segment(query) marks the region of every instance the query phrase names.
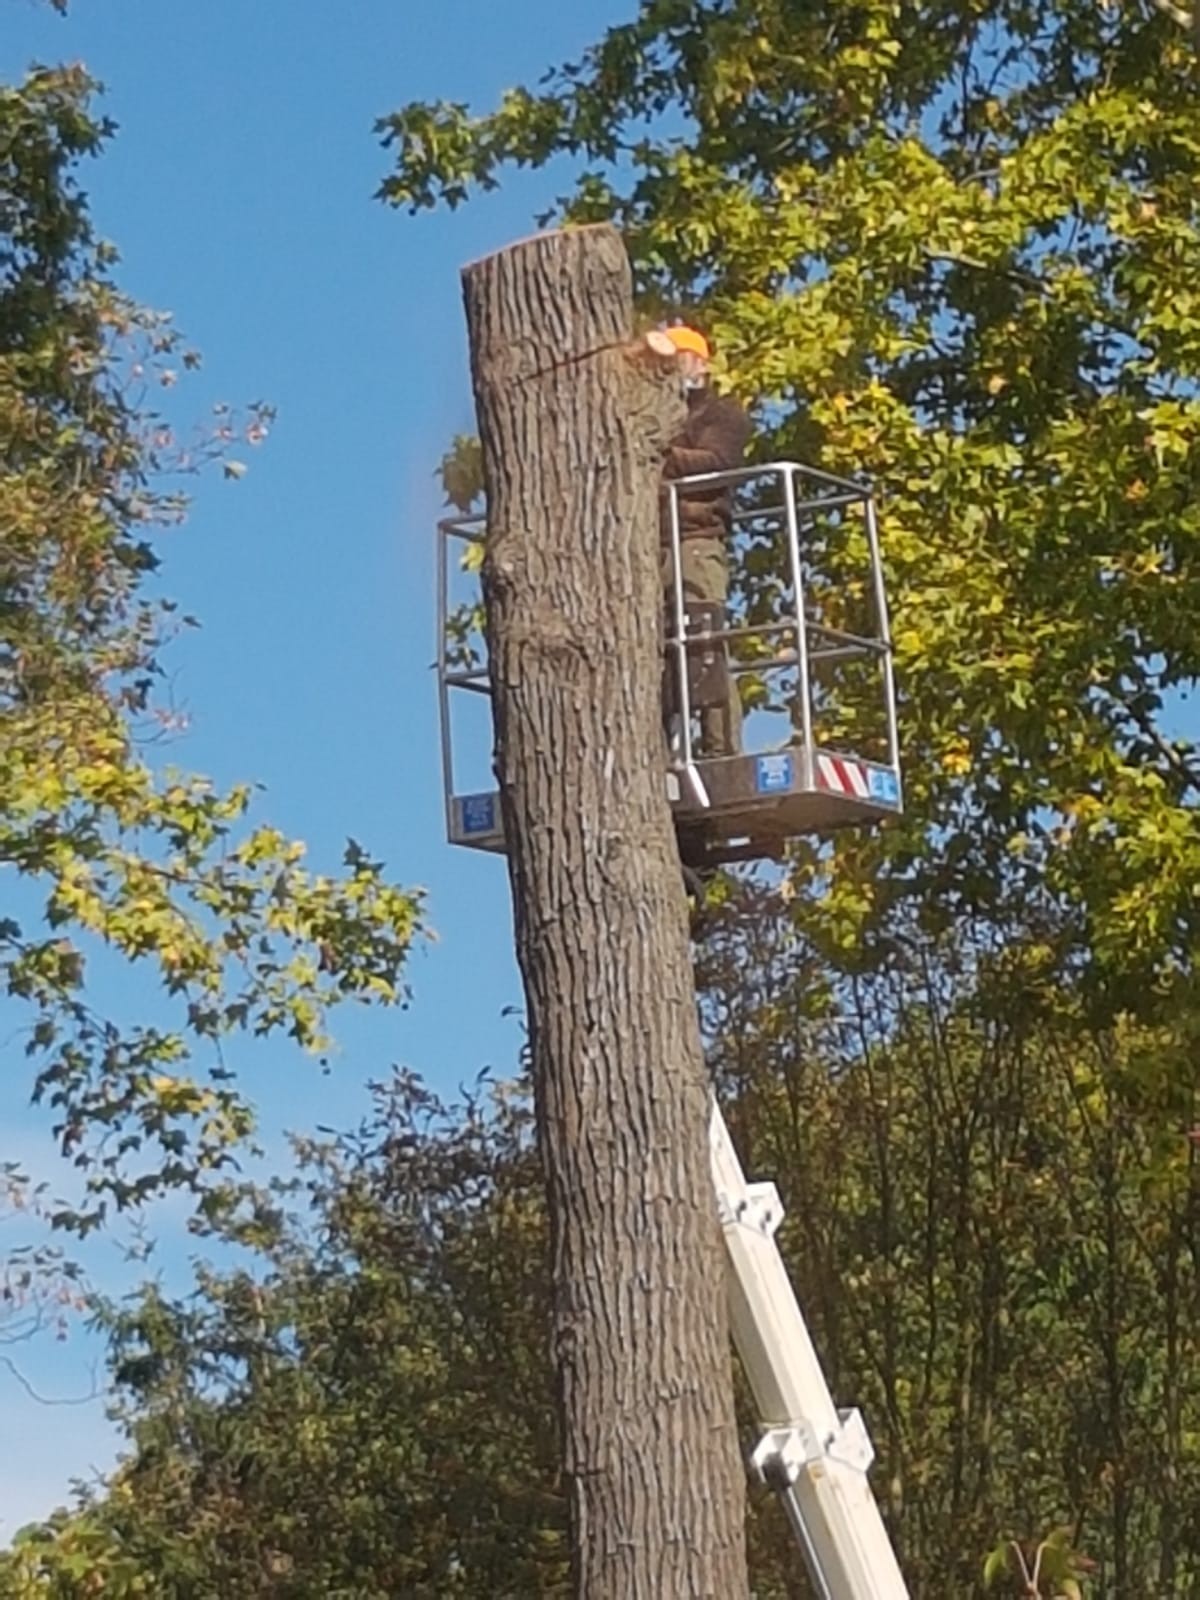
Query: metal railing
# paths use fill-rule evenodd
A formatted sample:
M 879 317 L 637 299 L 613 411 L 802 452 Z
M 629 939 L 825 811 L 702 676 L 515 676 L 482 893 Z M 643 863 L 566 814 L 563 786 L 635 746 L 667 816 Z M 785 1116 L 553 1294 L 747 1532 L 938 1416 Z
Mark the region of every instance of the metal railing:
M 456 792 L 454 764 L 454 732 L 450 692 L 457 690 L 490 696 L 491 689 L 488 665 L 485 654 L 476 665 L 450 664 L 449 637 L 452 614 L 450 593 L 452 553 L 456 546 L 482 546 L 486 536 L 486 518 L 484 514 L 442 519 L 438 524 L 437 579 L 437 664 L 439 717 L 442 758 L 443 800 L 447 836 L 453 837 L 453 809 Z
M 887 765 L 898 770 L 899 750 L 892 651 L 875 507 L 870 487 L 821 470 L 790 461 L 778 462 L 679 479 L 668 484 L 668 526 L 672 576 L 671 613 L 673 627 L 665 645 L 672 660 L 680 726 L 675 765 L 690 768 L 695 759 L 687 652 L 699 644 L 726 649 L 740 639 L 792 636 L 795 653 L 746 662 L 729 659 L 727 670 L 736 676 L 769 674 L 795 668 L 799 741 L 810 765 L 815 746 L 812 665 L 873 657 L 879 662 Z M 734 529 L 747 522 L 780 522 L 785 535 L 790 597 L 785 616 L 776 622 L 689 631 L 683 577 L 683 537 L 680 519 L 680 494 L 699 489 L 746 490 L 760 485 L 777 490 L 777 498 L 758 505 L 734 506 L 731 518 Z M 824 623 L 809 612 L 802 543 L 802 520 L 856 511 L 861 515 L 868 553 L 873 624 L 871 633 L 852 632 Z
M 798 758 L 805 767 L 805 785 L 812 785 L 814 754 L 818 746 L 814 692 L 814 671 L 859 660 L 875 661 L 879 669 L 880 757 L 898 774 L 899 748 L 891 640 L 875 507 L 870 487 L 794 461 L 776 462 L 680 479 L 668 483 L 666 532 L 671 576 L 665 649 L 678 717 L 678 737 L 672 750 L 672 766 L 686 775 L 704 755 L 695 745 L 688 653 L 700 648 L 724 651 L 729 674 L 762 679 L 794 670 L 793 717 Z M 684 539 L 680 522 L 680 495 L 690 491 L 727 489 L 733 493 L 731 520 L 735 542 L 747 527 L 783 537 L 783 591 L 778 615 L 760 622 L 729 621 L 722 628 L 690 628 L 683 581 Z M 491 694 L 485 642 L 481 636 L 477 654 L 451 643 L 455 618 L 465 639 L 470 634 L 462 619 L 469 606 L 452 600 L 452 572 L 463 569 L 462 552 L 486 539 L 485 514 L 445 518 L 438 523 L 437 598 L 437 664 L 444 806 L 450 830 L 456 793 L 453 694 Z M 806 528 L 825 537 L 836 527 L 844 540 L 855 520 L 859 520 L 866 547 L 867 625 L 861 630 L 838 626 L 821 616 L 813 582 L 806 570 Z M 739 660 L 737 646 L 779 640 L 781 646 L 770 655 Z

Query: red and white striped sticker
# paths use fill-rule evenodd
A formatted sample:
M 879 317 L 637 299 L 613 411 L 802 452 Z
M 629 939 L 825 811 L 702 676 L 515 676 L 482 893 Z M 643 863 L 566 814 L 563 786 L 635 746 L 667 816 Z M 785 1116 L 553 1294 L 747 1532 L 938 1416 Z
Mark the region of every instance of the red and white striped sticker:
M 822 754 L 817 755 L 818 778 L 820 787 L 834 793 L 845 794 L 860 798 L 866 798 L 870 792 L 867 774 L 860 762 L 849 759 Z

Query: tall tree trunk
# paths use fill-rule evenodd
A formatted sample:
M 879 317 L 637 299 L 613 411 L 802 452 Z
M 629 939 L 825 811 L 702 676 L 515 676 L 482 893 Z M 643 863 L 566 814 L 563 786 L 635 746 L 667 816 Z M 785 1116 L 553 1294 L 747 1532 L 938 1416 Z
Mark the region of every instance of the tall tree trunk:
M 619 233 L 605 225 L 527 239 L 464 269 L 463 280 L 488 506 L 485 588 L 501 792 L 519 962 L 524 976 L 552 1241 L 556 1357 L 569 1496 L 575 1593 L 591 1600 L 746 1595 L 742 1481 L 734 1424 L 723 1267 L 708 1156 L 709 1094 L 698 1033 L 685 905 L 664 783 L 657 494 L 662 453 L 684 410 L 664 360 L 633 341 L 630 269 Z

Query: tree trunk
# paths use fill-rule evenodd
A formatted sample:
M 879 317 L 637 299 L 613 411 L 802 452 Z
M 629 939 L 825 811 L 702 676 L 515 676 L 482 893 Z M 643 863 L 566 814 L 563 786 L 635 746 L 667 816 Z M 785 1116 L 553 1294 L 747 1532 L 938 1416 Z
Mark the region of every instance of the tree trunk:
M 662 452 L 685 412 L 667 362 L 633 341 L 630 271 L 619 233 L 604 226 L 533 237 L 468 267 L 462 275 L 489 515 L 484 581 L 496 726 L 496 761 L 507 840 L 518 957 L 526 990 L 538 1118 L 551 1228 L 556 1359 L 570 1511 L 574 1593 L 593 1600 L 746 1595 L 742 1472 L 735 1433 L 721 1250 L 708 1157 L 709 1094 L 697 1024 L 685 903 L 664 782 L 657 493 Z

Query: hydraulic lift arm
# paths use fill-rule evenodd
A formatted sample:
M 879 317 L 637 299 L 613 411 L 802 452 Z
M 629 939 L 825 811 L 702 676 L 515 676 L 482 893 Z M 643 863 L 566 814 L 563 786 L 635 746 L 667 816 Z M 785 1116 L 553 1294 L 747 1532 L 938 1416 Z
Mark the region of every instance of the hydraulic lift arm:
M 784 1215 L 774 1183 L 748 1183 L 719 1108 L 714 1104 L 711 1126 L 711 1159 L 718 1206 L 726 1246 L 731 1330 L 764 1430 L 751 1462 L 763 1481 L 778 1491 L 821 1600 L 908 1600 L 908 1592 L 866 1475 L 874 1453 L 859 1411 L 837 1411 L 773 1235 Z

